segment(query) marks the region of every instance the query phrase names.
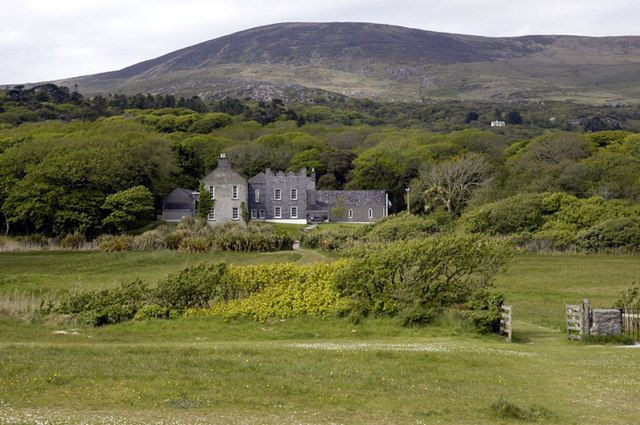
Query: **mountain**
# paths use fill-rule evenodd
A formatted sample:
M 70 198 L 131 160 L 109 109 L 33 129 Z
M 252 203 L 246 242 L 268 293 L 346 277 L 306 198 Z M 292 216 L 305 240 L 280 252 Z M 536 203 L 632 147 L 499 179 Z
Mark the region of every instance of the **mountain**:
M 318 89 L 356 97 L 369 97 L 393 101 L 430 99 L 517 100 L 572 100 L 584 102 L 627 102 L 640 100 L 640 36 L 592 37 L 549 35 L 495 38 L 443 33 L 373 23 L 280 23 L 246 30 L 198 44 L 116 71 L 61 80 L 55 83 L 71 86 L 77 84 L 80 91 L 86 94 L 105 93 L 168 93 L 216 98 L 228 96 L 288 99 L 313 95 Z

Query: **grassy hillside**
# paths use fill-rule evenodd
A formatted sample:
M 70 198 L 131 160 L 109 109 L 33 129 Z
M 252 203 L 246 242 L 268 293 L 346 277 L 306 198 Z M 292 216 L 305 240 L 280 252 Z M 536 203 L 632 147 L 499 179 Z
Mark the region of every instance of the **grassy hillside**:
M 363 23 L 284 23 L 250 29 L 185 48 L 117 71 L 63 80 L 58 83 L 71 86 L 77 84 L 83 93 L 133 93 L 137 92 L 172 93 L 221 97 L 225 95 L 291 99 L 311 97 L 315 88 L 351 96 L 403 101 L 429 99 L 517 100 L 522 99 L 571 100 L 586 102 L 637 101 L 640 94 L 640 37 L 617 37 L 535 36 L 495 38 L 433 32 L 387 25 Z

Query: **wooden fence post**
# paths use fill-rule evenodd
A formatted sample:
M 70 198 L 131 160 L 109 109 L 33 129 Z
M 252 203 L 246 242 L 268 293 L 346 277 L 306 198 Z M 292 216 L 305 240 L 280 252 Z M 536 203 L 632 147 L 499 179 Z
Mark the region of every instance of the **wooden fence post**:
M 582 330 L 581 335 L 585 336 L 586 335 L 590 335 L 591 321 L 591 312 L 589 299 L 584 298 L 582 302 Z
M 501 305 L 500 333 L 505 336 L 508 342 L 512 342 L 512 306 Z

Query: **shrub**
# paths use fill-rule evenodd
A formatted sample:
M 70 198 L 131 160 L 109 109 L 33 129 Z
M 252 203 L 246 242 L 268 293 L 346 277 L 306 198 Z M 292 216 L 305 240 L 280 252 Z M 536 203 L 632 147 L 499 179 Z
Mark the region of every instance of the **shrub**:
M 168 233 L 164 236 L 164 243 L 165 247 L 169 249 L 176 250 L 179 248 L 180 244 L 186 236 L 187 238 L 188 232 L 184 230 L 177 230 L 172 232 Z
M 192 236 L 188 236 L 181 240 L 178 247 L 178 250 L 188 252 L 207 252 L 210 248 L 210 244 L 208 239 L 204 237 Z
M 542 201 L 545 195 L 541 194 L 519 194 L 514 196 L 490 203 L 474 210 L 471 210 L 463 214 L 460 221 L 463 227 L 470 232 L 496 235 L 500 234 L 504 235 L 526 231 L 537 231 L 544 223 Z
M 538 250 L 565 250 L 573 246 L 575 242 L 577 231 L 576 227 L 572 224 L 556 221 L 550 221 L 545 224 L 542 229 L 532 235 L 530 242 L 536 243 Z
M 553 220 L 570 224 L 574 226 L 578 229 L 585 229 L 595 225 L 597 223 L 606 220 L 627 217 L 640 216 L 640 207 L 626 201 L 614 200 L 607 201 L 599 197 L 594 197 L 586 199 L 579 199 L 566 197 L 559 209 L 553 216 Z
M 263 252 L 293 249 L 293 238 L 288 235 L 282 235 L 271 233 L 250 231 L 244 230 L 221 231 L 213 234 L 210 238 L 211 249 L 215 251 L 257 252 Z
M 578 234 L 576 243 L 579 248 L 589 251 L 618 250 L 619 249 L 635 252 L 640 251 L 640 217 L 626 217 L 607 220 L 601 222 Z
M 466 321 L 471 324 L 476 332 L 483 333 L 496 333 L 500 330 L 501 311 L 500 307 L 504 304 L 504 296 L 500 293 L 496 292 L 492 293 L 484 291 L 480 291 L 474 295 L 472 299 L 466 305 L 467 309 L 461 312 Z
M 129 281 L 115 288 L 92 292 L 81 292 L 67 295 L 54 310 L 57 313 L 74 315 L 78 322 L 94 326 L 116 323 L 133 318 L 136 313 L 146 302 L 149 294 L 149 288 L 145 283 L 139 280 Z
M 132 242 L 132 249 L 139 251 L 148 251 L 162 249 L 166 247 L 166 236 L 163 235 L 162 232 L 156 229 L 145 232 L 135 237 Z
M 86 242 L 86 240 L 82 234 L 76 233 L 71 233 L 73 234 L 68 234 L 62 238 L 59 242 L 59 246 L 63 249 L 75 250 L 81 248 Z
M 442 229 L 442 225 L 434 218 L 425 218 L 403 212 L 398 214 L 390 216 L 372 225 L 368 231 L 366 237 L 367 240 L 375 242 L 388 242 L 415 238 L 438 232 Z
M 139 309 L 135 315 L 133 320 L 163 319 L 169 318 L 170 313 L 170 309 L 165 306 L 161 306 L 157 304 L 149 304 L 151 305 L 146 305 Z
M 457 303 L 463 303 L 469 300 L 473 295 L 486 289 L 494 275 L 503 268 L 510 256 L 511 250 L 506 242 L 478 235 L 453 234 L 397 242 L 385 245 L 377 244 L 361 245 L 347 252 L 347 256 L 352 258 L 348 266 L 341 269 L 336 275 L 336 286 L 342 295 L 349 299 L 351 310 L 365 314 L 379 313 L 394 314 L 412 311 L 427 311 L 432 308 L 439 309 Z
M 220 287 L 224 285 L 224 280 L 226 277 L 227 266 L 223 263 L 211 264 L 202 263 L 195 266 L 186 268 L 179 272 L 171 274 L 159 282 L 154 295 L 155 300 L 157 304 L 181 311 L 187 308 L 194 307 L 206 307 L 211 299 L 215 296 Z
M 131 249 L 133 241 L 133 237 L 128 235 L 101 235 L 97 240 L 100 251 L 111 252 L 126 251 Z
M 306 248 L 315 249 L 320 249 L 326 251 L 330 251 L 352 247 L 356 245 L 361 239 L 361 235 L 356 232 L 348 230 L 322 230 L 320 231 L 307 233 L 302 235 L 301 240 L 301 245 Z
M 230 267 L 225 297 L 228 301 L 221 300 L 208 309 L 199 313 L 227 318 L 246 317 L 262 321 L 274 316 L 283 318 L 303 315 L 318 316 L 335 313 L 340 307 L 342 301 L 340 295 L 333 285 L 333 279 L 336 272 L 346 265 L 343 261 L 333 263 L 305 265 L 289 264 L 266 264 L 242 267 Z

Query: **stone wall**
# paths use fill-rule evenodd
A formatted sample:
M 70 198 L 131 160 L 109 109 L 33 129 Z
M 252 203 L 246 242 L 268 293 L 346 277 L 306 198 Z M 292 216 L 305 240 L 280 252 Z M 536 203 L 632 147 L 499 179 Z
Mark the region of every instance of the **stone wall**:
M 619 335 L 622 331 L 622 317 L 620 309 L 593 309 L 591 315 L 591 323 L 590 334 L 595 335 Z

